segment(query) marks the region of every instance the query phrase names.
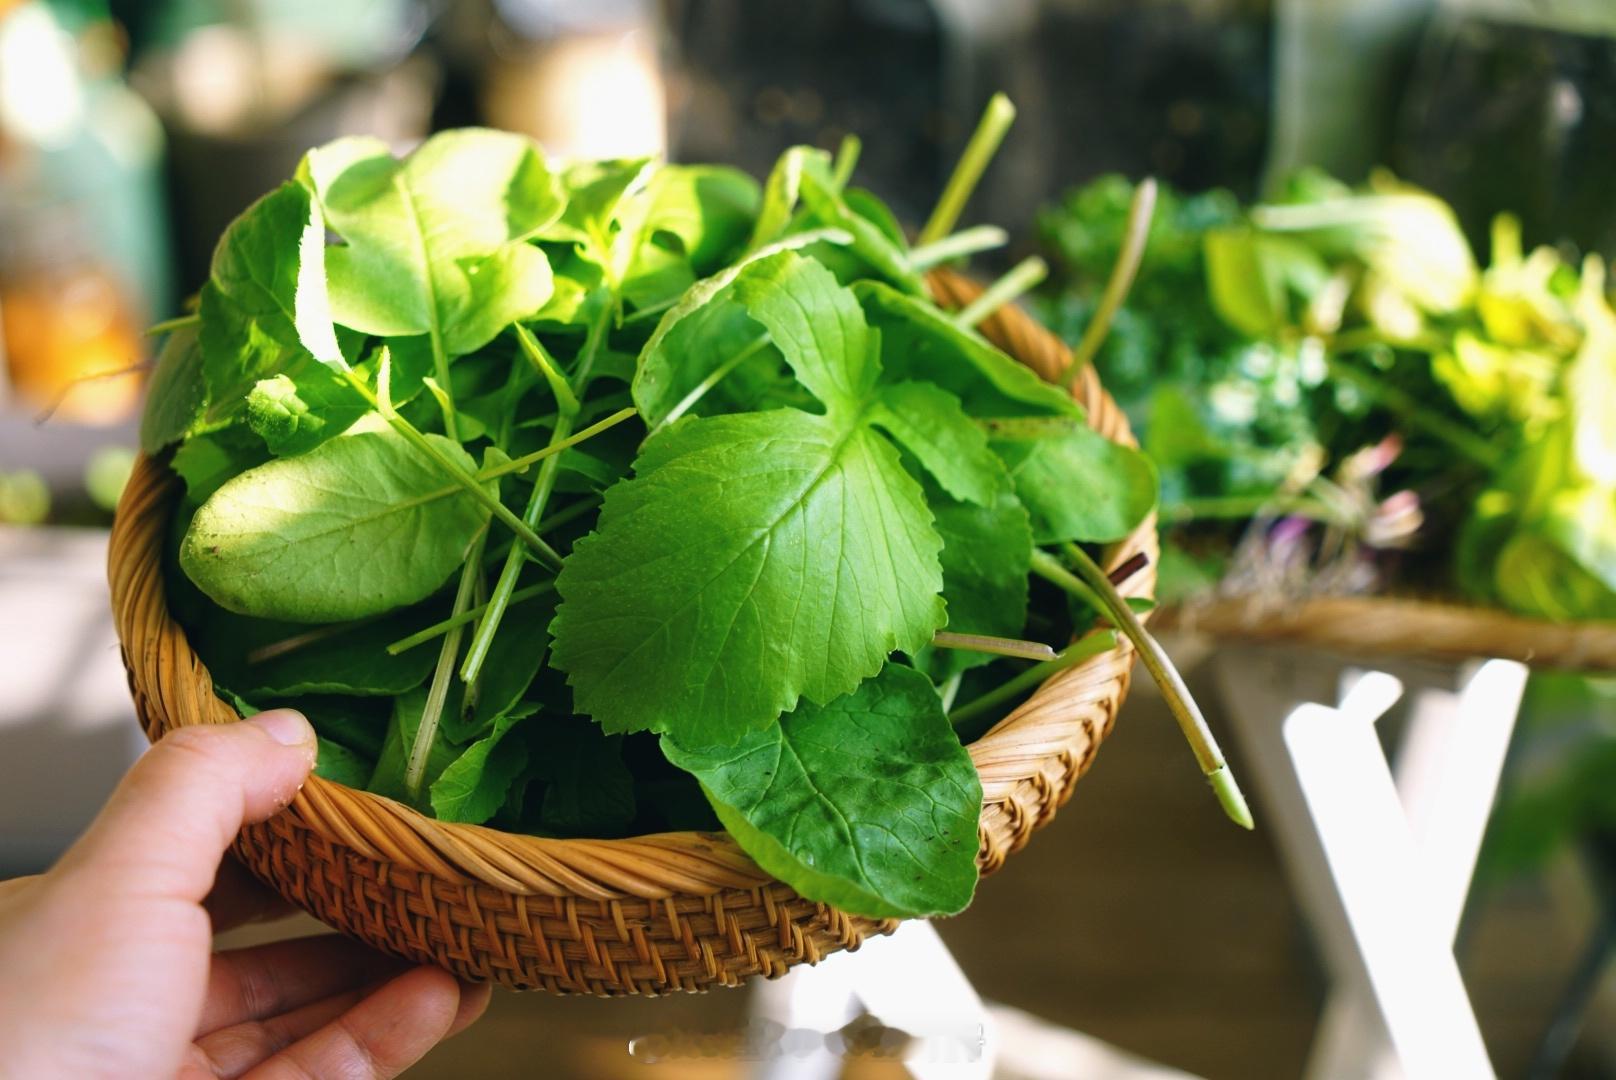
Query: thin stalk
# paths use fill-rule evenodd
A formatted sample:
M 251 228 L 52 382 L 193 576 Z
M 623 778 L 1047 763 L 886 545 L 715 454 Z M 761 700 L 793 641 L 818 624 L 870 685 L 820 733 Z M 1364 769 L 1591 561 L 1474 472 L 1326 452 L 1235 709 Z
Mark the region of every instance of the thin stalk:
M 183 328 L 200 324 L 200 315 L 196 313 L 172 318 L 158 322 L 147 328 L 145 332 L 146 336 L 159 336 Z
M 1048 265 L 1041 257 L 1031 256 L 1021 262 L 986 288 L 978 297 L 952 316 L 952 321 L 958 326 L 971 328 L 1040 283 L 1048 276 Z
M 557 511 L 540 521 L 536 529 L 542 535 L 593 510 L 598 509 L 603 500 L 597 496 L 579 499 L 564 509 Z
M 245 656 L 245 662 L 248 666 L 264 663 L 367 625 L 383 617 L 379 614 L 354 620 L 324 625 L 259 647 L 248 652 Z
M 430 684 L 424 709 L 409 752 L 404 779 L 406 791 L 412 800 L 418 801 L 431 749 L 434 744 L 446 700 L 464 627 L 456 626 L 445 634 Z M 463 566 L 452 610 L 455 615 L 461 614 L 469 607 L 475 583 L 481 576 L 481 553 L 489 532 L 485 526 L 474 539 Z
M 523 353 L 545 379 L 557 401 L 558 415 L 570 418 L 577 415 L 580 405 L 565 377 L 557 369 L 552 359 L 544 348 L 526 327 L 517 322 L 515 328 L 520 346 Z
M 462 488 L 491 511 L 494 517 L 509 528 L 543 560 L 559 570 L 561 558 L 555 551 L 480 483 L 476 474 L 469 473 L 446 455 L 386 402 L 372 392 L 359 375 L 351 370 L 345 370 L 347 380 L 383 417 L 385 421 L 415 447 L 428 456 Z M 502 471 L 521 471 L 507 467 Z M 493 470 L 492 475 L 499 475 L 501 470 Z
M 836 191 L 843 191 L 849 182 L 861 153 L 861 140 L 855 135 L 849 134 L 844 136 L 840 142 L 833 164 L 833 183 Z
M 1115 647 L 1118 641 L 1113 630 L 1097 630 L 1085 635 L 1062 650 L 1052 659 L 1036 664 L 989 691 L 950 712 L 949 720 L 955 727 L 1003 704 L 1032 689 L 1053 675 L 1084 660 L 1103 653 Z
M 478 481 L 486 481 L 513 473 L 523 473 L 532 466 L 552 457 L 569 448 L 575 446 L 636 415 L 637 411 L 632 407 L 626 407 L 564 439 L 542 449 L 498 465 L 489 467 L 470 475 Z M 428 498 L 435 498 L 452 493 L 458 489 L 458 485 L 445 488 L 431 494 Z
M 591 325 L 576 366 L 574 377 L 575 387 L 563 380 L 548 361 L 536 340 L 518 326 L 519 338 L 524 349 L 536 365 L 546 372 L 557 400 L 558 417 L 551 434 L 551 448 L 570 437 L 579 401 L 587 387 L 592 368 L 616 305 L 608 302 L 601 305 L 601 313 Z M 461 678 L 469 684 L 478 678 L 516 586 L 525 558 L 522 549 L 512 546 L 483 615 L 480 619 L 460 670 Z M 553 490 L 561 456 L 557 454 L 544 461 L 523 516 L 524 524 L 537 526 Z
M 1075 568 L 1078 580 L 1102 600 L 1108 619 L 1132 642 L 1147 670 L 1160 688 L 1196 759 L 1227 816 L 1237 824 L 1247 829 L 1254 828 L 1248 805 L 1205 720 L 1178 671 L 1159 643 L 1145 629 L 1137 616 L 1094 560 L 1078 545 L 1066 542 L 1061 549 Z M 1058 583 L 1059 574 L 1050 571 L 1066 569 L 1047 552 L 1035 549 L 1034 562 L 1041 565 L 1040 575 Z
M 939 689 L 939 695 L 943 709 L 945 713 L 952 709 L 962 681 L 964 672 L 958 670 L 946 680 Z
M 667 299 L 648 306 L 636 309 L 634 312 L 623 317 L 622 324 L 628 325 L 659 316 L 677 304 L 685 296 L 681 293 Z
M 998 226 L 984 225 L 961 230 L 935 242 L 911 249 L 908 255 L 910 266 L 917 271 L 924 271 L 946 262 L 1003 246 L 1008 242 L 1008 234 Z
M 917 244 L 924 246 L 939 240 L 952 230 L 981 177 L 1015 118 L 1015 107 L 1004 93 L 996 93 L 989 101 L 979 122 L 933 211 L 917 238 Z
M 1406 392 L 1326 352 L 1326 361 L 1332 375 L 1356 386 L 1372 400 L 1394 412 L 1411 425 L 1424 431 L 1484 468 L 1492 471 L 1502 465 L 1502 451 L 1490 442 L 1463 426 L 1426 408 Z
M 983 635 L 967 634 L 939 631 L 934 634 L 932 644 L 937 647 L 972 651 L 1028 660 L 1043 661 L 1055 659 L 1057 655 L 1054 649 L 1045 643 Z
M 398 655 L 444 635 L 457 627 L 462 627 L 480 617 L 486 610 L 486 605 L 477 605 L 422 629 L 389 644 L 384 649 L 390 655 Z M 514 591 L 507 602 L 507 606 L 519 604 L 546 594 L 555 588 L 552 580 L 534 584 Z
M 769 335 L 763 333 L 729 359 L 716 368 L 686 394 L 652 429 L 653 433 L 673 423 L 684 415 L 722 380 L 748 359 L 760 352 L 770 341 Z
M 1100 300 L 1062 378 L 1062 385 L 1069 389 L 1083 370 L 1093 361 L 1133 283 L 1146 248 L 1157 195 L 1157 184 L 1153 178 L 1145 177 L 1135 188 L 1130 207 L 1121 248 Z
M 1082 581 L 1073 576 L 1060 561 L 1035 548 L 1031 568 L 1033 574 L 1050 582 L 1063 590 L 1097 613 L 1104 613 L 1106 608 L 1103 600 Z

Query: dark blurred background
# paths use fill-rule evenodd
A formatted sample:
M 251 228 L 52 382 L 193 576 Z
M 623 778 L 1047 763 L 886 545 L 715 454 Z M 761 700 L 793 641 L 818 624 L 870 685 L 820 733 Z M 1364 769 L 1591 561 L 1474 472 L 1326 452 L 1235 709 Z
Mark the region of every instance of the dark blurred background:
M 127 470 L 154 322 L 179 313 L 206 274 L 213 242 L 236 212 L 291 172 L 304 149 L 344 133 L 380 134 L 402 152 L 436 128 L 479 123 L 533 134 L 554 157 L 666 153 L 671 159 L 727 161 L 761 175 L 786 145 L 863 138 L 859 177 L 913 226 L 924 217 L 989 95 L 1007 91 L 1020 116 L 966 216 L 1011 230 L 1010 258 L 1026 252 L 1039 205 L 1102 173 L 1153 174 L 1191 192 L 1223 186 L 1250 200 L 1303 164 L 1356 181 L 1381 164 L 1450 201 L 1481 252 L 1492 215 L 1510 209 L 1523 219 L 1525 240 L 1616 255 L 1616 2 L 1597 0 L 644 0 L 0 0 L 0 686 L 0 758 L 20 766 L 0 786 L 0 875 L 43 867 L 81 826 L 139 746 L 104 610 L 103 528 Z M 987 994 L 1207 1076 L 1297 1076 L 1320 999 L 1320 975 L 1265 839 L 1226 831 L 1178 774 L 1178 749 L 1160 701 L 1141 691 L 1074 809 L 943 931 Z M 1599 894 L 1538 862 L 1530 875 L 1497 873 L 1463 960 L 1502 1075 L 1523 1075 L 1567 975 L 1616 924 Z M 739 994 L 676 1007 L 501 999 L 496 1041 L 435 1056 L 437 1075 L 521 1075 L 604 1076 L 629 1068 L 619 1036 L 664 1015 L 717 1024 L 738 1010 Z M 1536 689 L 1538 705 L 1610 729 L 1611 701 L 1582 685 Z M 1568 1075 L 1613 1075 L 1610 1031 L 1589 1027 Z M 1616 1016 L 1608 978 L 1594 1016 Z M 1076 818 L 1101 805 L 1115 828 Z M 1070 927 L 1071 954 L 1046 947 Z M 1191 913 L 1174 897 L 1198 893 Z

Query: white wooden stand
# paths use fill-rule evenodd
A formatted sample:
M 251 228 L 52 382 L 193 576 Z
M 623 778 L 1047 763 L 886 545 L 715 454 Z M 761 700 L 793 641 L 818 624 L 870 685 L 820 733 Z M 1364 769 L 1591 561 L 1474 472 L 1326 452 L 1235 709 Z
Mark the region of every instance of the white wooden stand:
M 1293 887 L 1317 938 L 1333 983 L 1305 1074 L 1319 1080 L 1454 1080 L 1494 1076 L 1451 950 L 1525 683 L 1526 669 L 1513 661 L 1491 660 L 1457 666 L 1364 664 L 1276 646 L 1238 646 L 1220 650 L 1214 661 L 1226 708 L 1246 755 L 1244 777 L 1260 796 L 1258 826 L 1274 835 Z M 1376 722 L 1404 697 L 1410 708 L 1393 769 L 1384 751 Z

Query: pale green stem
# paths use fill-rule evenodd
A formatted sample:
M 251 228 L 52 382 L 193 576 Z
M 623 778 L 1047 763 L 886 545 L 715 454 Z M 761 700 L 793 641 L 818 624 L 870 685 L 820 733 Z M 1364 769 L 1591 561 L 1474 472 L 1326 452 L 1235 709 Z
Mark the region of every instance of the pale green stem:
M 1097 563 L 1078 545 L 1066 542 L 1061 549 L 1077 570 L 1076 579 L 1049 553 L 1034 549 L 1035 572 L 1071 591 L 1069 584 L 1083 584 L 1088 594 L 1099 598 L 1107 619 L 1132 642 L 1146 668 L 1156 682 L 1222 808 L 1231 820 L 1247 829 L 1254 827 L 1250 810 L 1204 718 L 1177 669 L 1158 642 L 1145 629 L 1140 620 Z
M 558 569 L 561 561 L 559 554 L 501 502 L 498 497 L 484 488 L 475 474 L 466 471 L 444 453 L 387 403 L 379 399 L 353 370 L 344 370 L 347 380 L 383 417 L 400 435 L 429 457 L 462 488 L 490 511 L 494 517 L 509 528 L 543 560 Z M 521 471 L 507 468 L 503 471 Z M 500 475 L 496 469 L 492 474 Z
M 615 307 L 615 303 L 605 303 L 599 316 L 592 324 L 576 366 L 574 388 L 559 376 L 535 339 L 519 326 L 518 330 L 523 349 L 541 370 L 546 372 L 557 400 L 558 416 L 551 434 L 551 448 L 571 436 L 571 428 Z M 525 558 L 522 548 L 513 546 L 507 557 L 484 614 L 479 621 L 461 668 L 461 678 L 469 684 L 478 678 L 516 586 Z M 553 490 L 561 459 L 558 454 L 544 461 L 523 517 L 524 524 L 536 527 Z
M 682 292 L 663 301 L 638 309 L 623 318 L 622 325 L 628 325 L 660 316 L 684 298 Z
M 1036 664 L 992 690 L 949 712 L 949 721 L 956 727 L 1029 691 L 1053 675 L 1084 660 L 1103 653 L 1117 646 L 1115 631 L 1101 630 L 1092 632 L 1069 645 L 1052 659 Z
M 410 650 L 437 638 L 457 627 L 462 627 L 480 617 L 486 609 L 486 604 L 468 609 L 389 644 L 384 649 L 391 655 L 397 655 Z M 545 581 L 519 589 L 512 593 L 508 601 L 508 606 L 518 604 L 548 593 L 554 589 L 554 581 Z
M 732 357 L 717 367 L 681 399 L 654 427 L 652 433 L 666 427 L 683 416 L 724 378 L 748 359 L 755 355 L 767 345 L 770 339 L 767 334 L 762 334 Z
M 844 136 L 840 142 L 833 164 L 833 183 L 838 192 L 844 191 L 854 171 L 861 152 L 861 142 L 856 135 L 849 134 Z
M 191 326 L 199 325 L 201 320 L 199 314 L 194 313 L 161 321 L 147 328 L 145 332 L 147 336 L 159 336 L 173 331 Z
M 990 100 L 977 127 L 947 183 L 933 212 L 918 236 L 916 243 L 923 246 L 939 240 L 952 230 L 981 177 L 1014 120 L 1016 111 L 1008 97 L 997 92 Z
M 1048 272 L 1048 266 L 1041 257 L 1031 256 L 1021 262 L 986 288 L 978 297 L 952 316 L 952 321 L 958 326 L 968 328 L 973 327 L 1044 280 Z
M 924 271 L 946 262 L 981 252 L 1001 247 L 1008 242 L 1008 233 L 996 226 L 984 225 L 966 229 L 929 244 L 911 249 L 908 256 L 911 267 L 917 271 Z
M 463 627 L 455 627 L 445 634 L 430 684 L 424 709 L 408 755 L 404 780 L 406 791 L 412 800 L 418 800 L 431 750 L 434 744 L 453 673 L 454 664 L 463 632 Z M 452 614 L 460 614 L 469 607 L 476 580 L 481 576 L 481 551 L 487 537 L 487 528 L 483 527 L 473 542 L 463 565 Z
M 1019 639 L 938 631 L 933 636 L 932 644 L 936 647 L 972 651 L 1028 660 L 1043 661 L 1054 659 L 1057 653 L 1047 644 Z
M 943 709 L 945 713 L 952 709 L 963 678 L 963 672 L 957 671 L 945 681 L 939 689 L 939 695 Z
M 1061 380 L 1063 386 L 1070 388 L 1082 371 L 1093 361 L 1133 283 L 1146 248 L 1157 196 L 1157 186 L 1154 179 L 1146 177 L 1135 187 L 1117 260 L 1093 315 Z

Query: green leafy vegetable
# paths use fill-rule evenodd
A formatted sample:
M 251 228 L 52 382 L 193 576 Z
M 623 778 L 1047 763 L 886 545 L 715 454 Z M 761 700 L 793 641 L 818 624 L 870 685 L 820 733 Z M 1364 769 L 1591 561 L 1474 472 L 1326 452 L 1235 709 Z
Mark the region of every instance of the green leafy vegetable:
M 488 520 L 487 512 L 391 431 L 367 431 L 332 440 L 307 454 L 273 461 L 242 473 L 216 490 L 194 517 L 179 556 L 185 572 L 209 597 L 226 609 L 258 617 L 321 623 L 363 617 L 414 603 L 435 592 L 459 566 L 472 539 Z M 441 451 L 472 471 L 471 458 L 454 443 L 429 434 Z
M 475 351 L 516 320 L 539 312 L 552 293 L 551 271 L 543 252 L 525 241 L 556 219 L 563 207 L 559 187 L 533 143 L 519 136 L 470 128 L 435 135 L 400 162 L 380 140 L 360 136 L 341 140 L 308 154 L 302 174 L 317 193 L 327 224 L 347 242 L 327 252 L 331 310 L 336 322 L 368 334 L 392 337 L 427 334 L 444 353 L 454 357 Z
M 792 410 L 686 420 L 649 441 L 635 467 L 636 477 L 608 492 L 598 535 L 580 543 L 556 582 L 563 601 L 553 627 L 556 664 L 568 673 L 578 707 L 613 732 L 655 730 L 697 742 L 730 742 L 792 708 L 802 694 L 822 703 L 848 691 L 879 670 L 888 652 L 917 650 L 944 620 L 937 538 L 918 486 L 904 471 L 893 448 L 869 429 L 865 414 L 879 370 L 879 359 L 857 303 L 824 269 L 795 253 L 783 252 L 750 265 L 736 280 L 747 311 L 776 341 L 801 382 L 826 406 L 824 417 Z
M 913 670 L 893 664 L 852 693 L 822 706 L 805 703 L 779 723 L 727 747 L 694 748 L 675 737 L 664 736 L 663 749 L 671 761 L 697 776 L 723 823 L 765 869 L 787 881 L 806 897 L 883 918 L 951 914 L 968 905 L 976 882 L 977 825 L 982 799 L 981 785 L 928 680 Z
M 375 138 L 345 138 L 308 152 L 295 177 L 249 208 L 224 234 L 194 316 L 172 322 L 141 432 L 148 453 L 164 452 L 187 486 L 165 551 L 170 601 L 224 695 L 242 708 L 303 708 L 321 737 L 320 776 L 402 802 L 437 819 L 568 838 L 726 825 L 751 856 L 805 895 L 878 917 L 956 912 L 972 897 L 982 789 L 947 711 L 964 681 L 978 714 L 1005 707 L 1053 662 L 1072 663 L 1111 641 L 1091 625 L 1118 614 L 1029 588 L 1042 540 L 1109 540 L 1137 528 L 1153 508 L 1154 478 L 1141 456 L 1091 435 L 1080 406 L 969 328 L 1028 285 L 1027 265 L 996 282 L 968 312 L 944 313 L 926 294 L 925 270 L 1005 241 L 991 226 L 950 231 L 1010 114 L 997 103 L 917 251 L 882 200 L 851 184 L 861 144 L 786 150 L 763 186 L 728 167 L 637 159 L 571 163 L 553 173 L 531 140 L 487 130 L 445 131 L 398 160 Z M 1063 653 L 1027 638 L 1080 641 Z
M 440 772 L 430 785 L 430 801 L 434 813 L 440 820 L 480 823 L 494 816 L 505 801 L 510 785 L 527 764 L 527 748 L 521 741 L 507 741 L 506 736 L 516 721 L 525 717 L 520 713 L 502 715 L 495 720 L 490 733 L 472 743 Z

